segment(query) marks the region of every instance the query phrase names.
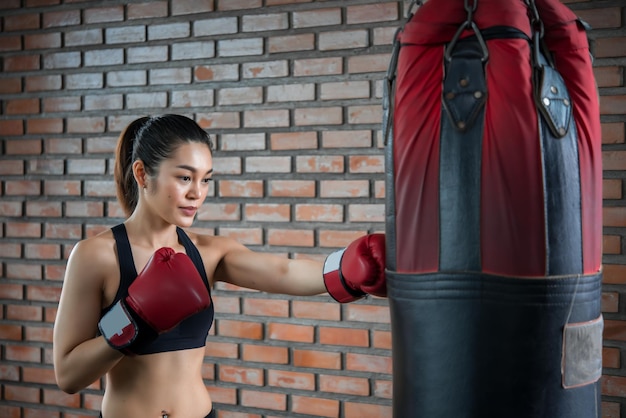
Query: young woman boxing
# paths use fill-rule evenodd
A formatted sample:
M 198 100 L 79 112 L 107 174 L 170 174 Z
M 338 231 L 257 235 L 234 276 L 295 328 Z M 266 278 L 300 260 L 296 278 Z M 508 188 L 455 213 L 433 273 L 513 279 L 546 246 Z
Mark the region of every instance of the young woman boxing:
M 386 296 L 384 273 L 385 242 L 382 234 L 369 235 L 356 240 L 345 249 L 329 255 L 324 264 L 308 260 L 295 260 L 253 251 L 230 238 L 193 233 L 182 229 L 191 226 L 198 209 L 206 198 L 213 170 L 210 137 L 191 119 L 177 114 L 155 117 L 143 117 L 131 123 L 120 136 L 117 149 L 115 172 L 118 198 L 128 217 L 123 223 L 78 243 L 69 256 L 54 329 L 53 350 L 54 370 L 59 387 L 69 393 L 78 392 L 106 374 L 106 382 L 101 415 L 105 418 L 129 417 L 146 418 L 199 418 L 217 416 L 201 375 L 206 339 L 214 317 L 210 289 L 217 280 L 266 292 L 294 295 L 313 295 L 328 292 L 336 301 L 349 302 L 368 294 Z

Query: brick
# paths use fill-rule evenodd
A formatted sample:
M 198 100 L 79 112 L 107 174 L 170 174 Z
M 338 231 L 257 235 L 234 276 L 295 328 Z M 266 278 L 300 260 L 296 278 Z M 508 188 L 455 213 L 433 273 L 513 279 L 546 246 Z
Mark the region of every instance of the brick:
M 263 325 L 257 322 L 221 319 L 216 322 L 217 334 L 221 336 L 251 339 L 259 339 L 263 338 Z
M 346 313 L 345 320 L 372 323 L 383 323 L 387 324 L 390 323 L 390 315 L 388 306 L 377 306 L 357 304 L 346 306 Z
M 172 39 L 189 37 L 191 30 L 190 23 L 186 22 L 177 22 L 175 23 L 159 24 L 149 25 L 147 29 L 148 29 L 148 40 L 152 41 L 153 40 Z
M 304 101 L 315 100 L 315 84 L 289 84 L 287 85 L 267 86 L 267 102 L 285 102 Z
M 219 380 L 226 382 L 249 385 L 264 386 L 264 373 L 263 369 L 228 365 L 221 365 L 219 368 Z
M 295 220 L 301 222 L 342 222 L 344 217 L 343 206 L 338 204 L 295 204 Z
M 84 14 L 84 23 L 96 23 L 115 22 L 119 22 L 124 20 L 124 7 L 120 5 L 121 6 L 102 7 L 85 9 Z
M 41 224 L 37 222 L 7 222 L 5 225 L 5 236 L 8 237 L 36 238 L 41 238 Z
M 616 66 L 607 66 L 605 67 L 594 67 L 593 71 L 598 87 L 618 87 L 622 85 L 622 71 L 620 67 Z
M 173 107 L 206 107 L 214 105 L 214 94 L 213 90 L 182 90 L 180 91 L 174 91 L 170 93 L 170 105 Z
M 377 405 L 361 403 L 351 402 L 347 402 L 344 404 L 345 416 L 347 418 L 377 418 L 381 417 L 392 416 L 392 410 L 391 406 L 383 405 Z
M 239 348 L 238 344 L 234 343 L 230 343 L 214 341 L 210 341 L 205 348 L 205 355 L 209 357 L 229 358 L 234 359 L 239 358 Z
M 65 216 L 70 217 L 102 217 L 104 213 L 103 208 L 103 204 L 100 202 L 66 202 L 65 207 Z
M 367 30 L 353 30 L 351 31 L 335 31 L 323 32 L 318 35 L 318 47 L 320 51 L 325 51 L 345 49 L 354 49 L 367 47 L 369 42 Z
M 11 361 L 17 361 L 33 363 L 39 363 L 41 360 L 41 349 L 37 347 L 31 346 L 8 344 L 6 344 L 4 348 L 5 350 L 5 359 Z M 38 389 L 34 388 L 26 388 L 27 390 L 34 389 L 38 391 Z M 6 385 L 5 387 L 5 397 L 6 395 Z
M 189 68 L 166 68 L 162 69 L 157 69 L 149 70 L 149 84 L 152 85 L 175 84 L 189 84 L 192 78 L 191 69 Z
M 287 364 L 289 360 L 288 350 L 286 347 L 263 345 L 256 345 L 246 344 L 243 345 L 242 358 L 245 361 L 266 363 L 279 364 Z
M 287 398 L 284 394 L 268 392 L 262 392 L 243 389 L 240 391 L 241 401 L 241 405 L 251 407 L 284 411 L 286 407 Z
M 370 393 L 369 381 L 365 378 L 359 377 L 354 377 L 331 375 L 319 374 L 319 390 L 323 392 L 328 392 L 359 396 L 368 396 Z
M 263 102 L 263 92 L 261 87 L 238 87 L 234 88 L 223 88 L 218 91 L 218 104 L 223 105 L 255 104 L 259 104 Z
M 389 45 L 393 44 L 394 39 L 397 29 L 396 27 L 392 26 L 390 27 L 382 27 L 373 29 L 373 42 L 372 40 L 373 45 Z
M 603 199 L 621 199 L 623 194 L 622 191 L 622 179 L 603 179 L 602 185 Z
M 384 204 L 353 204 L 349 206 L 348 215 L 348 219 L 352 222 L 384 222 Z
M 263 5 L 261 0 L 219 0 L 217 10 L 235 10 L 244 9 L 259 8 Z
M 217 18 L 202 20 L 198 20 L 193 23 L 193 35 L 197 37 L 217 35 L 234 34 L 238 32 L 238 23 L 236 17 L 220 17 L 222 18 Z
M 292 412 L 313 415 L 317 417 L 338 417 L 339 412 L 340 401 L 329 399 L 315 398 L 297 395 L 293 395 L 291 398 L 292 408 Z
M 270 386 L 285 388 L 304 390 L 308 390 L 310 391 L 315 390 L 315 376 L 311 373 L 298 372 L 286 370 L 273 370 L 271 369 L 267 371 L 267 384 Z
M 293 365 L 297 367 L 310 368 L 333 369 L 337 370 L 341 368 L 341 354 L 338 352 L 322 351 L 299 349 L 293 349 Z
M 244 211 L 245 218 L 250 221 L 263 222 L 289 222 L 291 218 L 290 207 L 288 204 L 246 204 Z
M 120 65 L 124 63 L 124 50 L 121 48 L 109 48 L 105 49 L 102 49 L 90 51 L 85 51 L 84 56 L 84 64 L 86 67 L 97 66 Z M 136 72 L 128 74 L 136 76 Z M 107 75 L 107 81 L 109 78 Z
M 593 29 L 612 28 L 619 28 L 621 25 L 621 9 L 617 7 L 602 7 L 604 8 L 584 9 L 580 9 L 576 10 L 576 15 L 591 25 Z
M 61 217 L 61 203 L 52 201 L 42 202 L 35 201 L 31 201 L 26 203 L 26 212 L 27 216 L 55 217 Z
M 325 125 L 339 125 L 343 123 L 343 112 L 341 107 L 325 107 L 321 108 L 296 108 L 294 114 L 294 119 L 296 126 Z
M 312 326 L 291 324 L 279 323 L 272 322 L 268 324 L 268 330 L 267 332 L 269 340 L 289 341 L 293 342 L 310 343 L 314 342 L 314 329 Z
M 29 55 L 27 56 L 18 56 L 6 57 L 3 61 L 3 72 L 22 72 L 40 70 L 41 55 Z
M 247 62 L 242 65 L 242 71 L 243 77 L 248 79 L 253 78 L 271 78 L 286 77 L 289 71 L 288 66 L 288 62 L 285 60 L 280 60 L 276 61 L 254 62 Z
M 626 95 L 605 95 L 601 96 L 600 103 L 600 113 L 603 115 L 617 115 L 626 113 Z M 626 44 L 626 36 L 624 39 L 624 44 Z M 624 54 L 626 56 L 626 50 Z
M 221 57 L 251 56 L 263 54 L 263 38 L 246 38 L 244 39 L 225 39 L 217 41 L 217 55 Z
M 353 56 L 348 58 L 348 72 L 352 74 L 375 72 L 386 72 L 388 68 L 390 56 L 389 54 L 370 54 L 372 55 Z
M 106 124 L 104 117 L 96 116 L 94 117 L 68 118 L 67 121 L 67 133 L 93 133 L 104 132 Z
M 374 22 L 398 20 L 398 7 L 396 2 L 390 2 L 386 3 L 366 5 L 350 6 L 347 7 L 347 24 L 353 24 L 367 23 Z
M 165 1 L 156 1 L 154 2 L 149 2 L 134 4 L 127 4 L 126 8 L 127 12 L 127 20 L 166 17 L 168 13 L 168 3 Z M 174 12 L 175 5 L 172 5 Z M 175 3 L 178 4 L 179 2 Z
M 38 99 L 34 98 L 30 98 L 28 99 L 21 99 L 7 100 L 5 103 L 5 114 L 36 114 L 40 112 L 40 104 Z
M 344 160 L 342 156 L 326 155 L 319 156 L 296 156 L 296 172 L 301 173 L 344 173 Z
M 605 396 L 626 397 L 626 377 L 620 376 L 604 375 L 601 381 L 601 393 Z
M 210 113 L 197 113 L 197 121 L 199 125 L 205 129 L 232 129 L 239 128 L 241 123 L 240 120 L 240 114 L 237 112 L 214 112 Z
M 374 330 L 372 340 L 372 344 L 374 348 L 384 349 L 391 350 L 392 348 L 392 336 L 390 331 L 386 331 Z
M 307 230 L 292 229 L 288 230 L 272 229 L 267 232 L 268 245 L 282 246 L 311 247 L 314 245 L 314 238 L 313 231 Z
M 40 28 L 41 15 L 37 13 L 28 13 L 30 14 L 13 15 L 10 19 L 4 18 L 3 21 L 4 25 L 3 29 L 8 32 L 13 31 L 20 31 L 36 29 Z
M 354 353 L 346 353 L 346 368 L 350 370 L 366 372 L 381 373 L 391 374 L 392 367 L 391 366 L 391 357 Z
M 369 335 L 368 330 L 364 329 L 333 328 L 330 327 L 319 327 L 319 335 L 320 343 L 326 345 L 336 345 L 349 346 L 368 347 L 369 345 Z
M 137 25 L 135 26 L 129 26 L 119 27 L 105 28 L 105 36 L 106 44 L 114 44 L 129 43 L 146 42 L 146 27 L 142 25 Z
M 289 173 L 291 170 L 291 157 L 285 156 L 260 156 L 258 157 L 247 157 L 245 160 L 245 171 L 248 173 Z
M 102 29 L 96 28 L 92 29 L 69 31 L 64 33 L 64 42 L 66 46 L 74 46 L 95 45 L 99 45 L 103 43 L 104 36 Z M 89 53 L 94 51 L 85 51 L 85 57 Z
M 62 85 L 62 79 L 60 75 L 49 75 L 47 76 L 29 76 L 25 77 L 25 91 L 30 92 L 47 91 L 56 90 L 60 90 Z
M 315 36 L 311 33 L 303 34 L 268 37 L 268 50 L 269 54 L 276 53 L 315 50 Z
M 135 47 L 131 47 L 126 49 L 127 61 L 130 64 L 136 63 L 153 62 L 164 62 L 168 60 L 168 47 L 164 45 L 162 46 L 155 46 Z
M 14 201 L 10 202 L 0 202 L 0 213 L 7 217 L 18 217 L 22 216 L 22 201 Z
M 4 399 L 11 401 L 18 402 L 39 403 L 39 389 L 34 387 L 29 388 L 29 387 L 9 385 L 4 385 Z
M 320 182 L 320 197 L 327 198 L 348 198 L 367 197 L 370 195 L 369 186 L 369 180 L 327 180 Z
M 352 173 L 384 173 L 384 156 L 376 155 L 354 155 L 349 157 L 349 171 Z
M 602 292 L 602 298 L 601 302 L 602 306 L 602 312 L 613 313 L 618 312 L 619 306 L 619 295 L 614 292 Z
M 342 82 L 338 82 L 324 83 L 320 85 L 320 99 L 325 100 L 353 99 L 362 98 L 369 98 L 370 94 L 370 85 L 368 81 L 346 81 Z
M 5 194 L 11 196 L 11 195 L 24 196 L 35 196 L 41 194 L 41 182 L 33 180 L 6 180 L 5 183 Z
M 334 302 L 326 303 L 328 302 L 311 302 L 294 300 L 292 303 L 292 314 L 294 318 L 315 319 L 320 320 L 339 321 L 341 317 L 340 312 L 340 305 Z
M 269 14 L 249 15 L 242 15 L 242 32 L 254 32 L 287 29 L 289 25 L 288 17 L 287 13 L 267 13 Z
M 57 33 L 32 34 L 28 35 L 24 35 L 24 49 L 53 49 L 61 47 L 61 34 L 57 32 Z M 3 47 L 4 49 L 8 39 L 4 38 L 3 41 Z
M 263 197 L 263 181 L 251 181 L 221 180 L 219 186 L 219 196 L 224 197 Z
M 603 207 L 603 226 L 610 226 L 621 227 L 626 226 L 626 207 Z
M 304 76 L 311 76 L 334 75 L 341 74 L 343 71 L 343 60 L 339 57 L 330 57 L 326 58 L 318 58 L 300 59 L 294 60 L 293 67 L 293 74 L 295 77 Z
M 43 14 L 43 28 L 58 27 L 65 27 L 72 26 L 80 24 L 80 10 L 66 10 L 68 11 L 51 12 Z
M 229 404 L 233 404 L 233 405 L 237 403 L 237 390 L 233 388 L 224 388 L 217 386 L 210 386 L 210 385 L 206 387 L 210 393 L 213 402 L 220 403 Z
M 621 254 L 621 236 L 617 235 L 603 235 L 603 254 Z
M 220 64 L 222 65 L 200 66 L 196 66 L 194 69 L 194 80 L 199 82 L 208 81 L 214 81 L 239 80 L 239 64 Z
M 136 86 L 142 86 L 147 84 L 147 72 L 144 70 L 128 70 L 124 71 L 111 71 L 106 74 L 107 85 L 111 87 Z
M 625 143 L 625 134 L 624 123 L 618 122 L 612 123 L 601 123 L 602 133 L 602 144 L 610 144 Z
M 609 284 L 626 284 L 626 265 L 618 264 L 612 264 L 606 263 L 602 266 L 603 272 L 602 279 L 602 283 Z
M 178 0 L 177 2 L 172 4 L 172 15 L 179 15 L 200 13 L 213 11 L 214 9 L 213 0 Z
M 156 108 L 163 108 L 167 106 L 167 92 L 155 92 L 153 93 L 130 93 L 126 95 L 126 107 L 129 109 Z
M 81 66 L 81 56 L 80 52 L 75 52 L 63 52 L 48 54 L 43 56 L 43 69 L 58 69 L 77 68 Z
M 21 139 L 17 140 L 5 140 L 5 151 L 6 155 L 38 155 L 42 153 L 42 145 L 41 140 L 34 140 Z
M 612 368 L 616 369 L 620 367 L 620 352 L 619 348 L 603 347 L 602 357 L 603 361 L 603 367 Z
M 195 42 L 177 43 L 172 46 L 172 60 L 195 59 L 205 59 L 215 57 L 215 44 L 213 40 L 209 42 Z
M 49 98 L 42 98 L 44 112 L 54 112 L 75 111 L 79 111 L 81 107 L 80 97 L 53 97 Z
M 104 77 L 102 73 L 84 73 L 82 74 L 73 74 L 66 76 L 66 81 L 65 85 L 68 90 L 87 89 L 101 89 L 104 85 Z
M 63 160 L 32 160 L 28 162 L 28 168 L 27 170 L 28 174 L 63 175 L 63 165 Z
M 320 27 L 321 26 L 337 25 L 341 23 L 341 9 L 337 8 L 328 8 L 326 9 L 321 9 L 302 11 L 296 11 L 292 13 L 292 23 L 294 28 Z
M 18 51 L 22 49 L 22 40 L 21 36 L 4 36 L 0 45 L 0 51 Z M 38 35 L 28 35 L 24 37 L 24 41 L 25 49 L 36 49 L 37 41 L 36 43 L 37 38 L 31 38 Z
M 219 235 L 232 238 L 245 245 L 261 245 L 263 242 L 263 232 L 261 228 L 229 228 L 223 227 L 219 229 Z
M 6 78 L 0 79 L 0 94 L 4 94 L 17 93 L 22 91 L 22 81 L 21 77 L 14 77 L 12 78 Z
M 276 197 L 315 197 L 315 182 L 311 180 L 271 180 L 269 183 L 269 196 Z
M 296 132 L 272 133 L 270 137 L 270 146 L 272 150 L 287 150 L 294 149 L 298 150 L 303 149 L 317 149 L 317 132 L 308 132 Z
M 27 280 L 42 280 L 42 275 L 41 266 L 39 265 L 22 263 L 16 262 L 11 262 L 6 264 L 6 277 Z

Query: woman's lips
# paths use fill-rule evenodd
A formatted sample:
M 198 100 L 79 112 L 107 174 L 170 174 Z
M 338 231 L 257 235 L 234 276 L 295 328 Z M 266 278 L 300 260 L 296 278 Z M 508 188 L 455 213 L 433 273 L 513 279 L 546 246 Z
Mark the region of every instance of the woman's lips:
M 197 208 L 192 206 L 188 207 L 182 207 L 180 208 L 184 215 L 187 216 L 194 216 L 197 210 Z

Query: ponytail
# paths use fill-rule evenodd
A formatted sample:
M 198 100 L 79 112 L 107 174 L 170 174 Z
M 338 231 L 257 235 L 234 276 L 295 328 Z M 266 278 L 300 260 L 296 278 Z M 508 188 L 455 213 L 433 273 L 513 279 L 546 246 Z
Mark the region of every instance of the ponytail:
M 134 160 L 133 150 L 137 135 L 142 126 L 151 118 L 148 117 L 142 117 L 129 124 L 121 134 L 118 140 L 116 152 L 116 158 L 114 174 L 117 190 L 117 197 L 127 217 L 133 212 L 138 202 L 138 187 L 134 178 L 132 167 Z

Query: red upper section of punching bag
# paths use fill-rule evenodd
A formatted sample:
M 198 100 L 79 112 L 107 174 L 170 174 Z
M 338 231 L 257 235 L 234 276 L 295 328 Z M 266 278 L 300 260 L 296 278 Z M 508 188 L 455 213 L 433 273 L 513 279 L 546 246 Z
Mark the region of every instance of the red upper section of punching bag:
M 537 115 L 532 92 L 532 70 L 529 45 L 526 39 L 495 39 L 487 41 L 489 58 L 486 68 L 488 95 L 485 112 L 481 167 L 480 226 L 480 248 L 482 271 L 492 274 L 543 277 L 546 271 L 546 250 L 544 201 L 541 152 Z M 445 46 L 468 16 L 459 0 L 431 0 L 422 5 L 400 35 L 402 45 L 398 59 L 394 119 L 394 170 L 395 186 L 397 270 L 401 272 L 438 272 L 439 240 L 439 145 L 441 114 L 441 93 L 444 74 L 443 58 Z M 596 272 L 600 269 L 602 232 L 601 211 L 601 171 L 599 107 L 586 35 L 575 15 L 557 0 L 535 0 L 545 28 L 545 40 L 554 57 L 557 69 L 565 81 L 572 101 L 578 138 L 582 218 L 582 252 L 584 273 Z M 473 18 L 480 30 L 495 26 L 512 26 L 531 36 L 527 7 L 522 0 L 475 0 L 478 4 Z

